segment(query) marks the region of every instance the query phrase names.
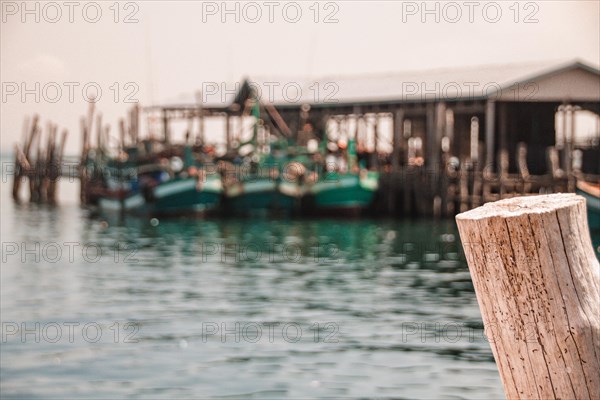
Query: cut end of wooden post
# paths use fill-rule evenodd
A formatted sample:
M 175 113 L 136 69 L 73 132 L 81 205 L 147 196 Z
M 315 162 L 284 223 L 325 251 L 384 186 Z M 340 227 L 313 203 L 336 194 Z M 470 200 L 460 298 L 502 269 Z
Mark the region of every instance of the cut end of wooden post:
M 562 193 L 545 195 L 525 196 L 505 199 L 490 203 L 484 205 L 475 209 L 462 213 L 456 216 L 456 220 L 476 220 L 494 217 L 500 217 L 504 218 L 520 216 L 526 214 L 540 214 L 556 212 L 557 210 L 564 209 L 581 204 L 585 204 L 585 199 L 581 196 L 569 193 L 563 194 Z

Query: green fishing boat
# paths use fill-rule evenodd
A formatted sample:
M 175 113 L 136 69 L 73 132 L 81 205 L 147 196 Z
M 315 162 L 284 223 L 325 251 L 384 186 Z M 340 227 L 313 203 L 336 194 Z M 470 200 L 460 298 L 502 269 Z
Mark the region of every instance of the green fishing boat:
M 146 197 L 146 210 L 148 214 L 167 215 L 206 213 L 214 211 L 219 207 L 222 193 L 222 185 L 220 177 L 211 175 L 204 178 L 177 178 L 160 183 L 150 190 L 151 196 Z
M 356 153 L 355 141 L 351 139 L 348 143 L 348 148 L 343 157 L 338 159 L 334 169 L 321 173 L 320 179 L 310 187 L 310 192 L 314 197 L 314 204 L 317 210 L 322 211 L 358 211 L 369 206 L 373 200 L 376 192 L 379 186 L 379 173 L 372 171 L 368 171 L 358 165 Z M 332 163 L 328 163 L 328 168 L 332 167 Z M 342 168 L 339 164 L 345 164 Z
M 378 188 L 379 173 L 370 171 L 362 171 L 359 173 L 340 173 L 332 172 L 328 173 L 326 179 L 322 179 L 312 186 L 311 192 L 314 196 L 315 207 L 319 210 L 331 210 L 329 211 L 341 210 L 364 209 L 370 205 Z
M 287 155 L 276 152 L 276 146 L 271 146 L 272 153 L 261 156 L 258 163 L 245 164 L 234 169 L 238 172 L 234 174 L 233 180 L 229 181 L 225 186 L 226 205 L 228 210 L 237 215 L 247 215 L 272 213 L 279 214 L 290 214 L 296 209 L 303 194 L 303 187 L 298 176 L 292 176 L 287 172 L 290 162 L 286 159 Z
M 216 211 L 220 204 L 222 192 L 222 184 L 219 176 L 210 176 L 205 178 L 191 177 L 176 177 L 160 182 L 140 184 L 140 181 L 133 181 L 116 189 L 106 190 L 98 196 L 98 205 L 101 212 L 114 212 L 144 215 L 181 215 L 206 213 Z
M 228 209 L 238 215 L 246 215 L 272 213 L 282 213 L 287 214 L 292 212 L 297 201 L 294 190 L 290 188 L 279 180 L 268 177 L 256 177 L 246 179 L 241 182 L 235 183 L 227 187 L 225 192 L 228 203 Z
M 225 173 L 225 191 L 226 209 L 231 213 L 237 215 L 291 214 L 297 207 L 303 194 L 302 186 L 298 176 L 290 180 L 290 174 L 287 173 L 288 165 L 293 162 L 288 153 L 289 143 L 289 138 L 280 133 L 278 137 L 273 136 L 268 132 L 259 135 L 259 130 L 264 122 L 262 118 L 260 102 L 254 96 L 252 108 L 252 114 L 257 122 L 254 124 L 252 137 L 249 141 L 240 144 L 238 151 L 244 147 L 251 149 L 244 156 L 244 160 L 236 165 L 229 165 L 230 171 Z M 271 109 L 266 112 L 273 119 L 281 120 L 274 116 L 275 110 Z M 274 125 L 275 131 L 288 129 L 290 128 Z
M 201 214 L 216 211 L 220 205 L 223 189 L 220 175 L 215 173 L 209 174 L 194 161 L 194 157 L 189 146 L 184 146 L 182 150 L 182 158 L 174 156 L 169 159 L 161 158 L 159 163 L 155 160 L 140 161 L 133 158 L 123 162 L 112 158 L 100 163 L 96 163 L 95 168 L 101 173 L 92 189 L 94 199 L 93 203 L 97 204 L 100 212 L 137 214 L 142 215 L 178 215 Z

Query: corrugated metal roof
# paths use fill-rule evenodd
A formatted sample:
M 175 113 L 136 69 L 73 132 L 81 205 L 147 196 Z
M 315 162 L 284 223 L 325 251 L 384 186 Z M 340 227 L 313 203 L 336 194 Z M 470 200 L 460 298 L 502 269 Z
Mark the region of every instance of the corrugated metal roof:
M 414 102 L 440 99 L 448 101 L 478 99 L 496 95 L 498 90 L 507 90 L 515 85 L 525 85 L 543 77 L 576 68 L 580 68 L 596 74 L 600 77 L 600 71 L 594 67 L 575 61 L 569 62 L 545 62 L 517 63 L 469 67 L 395 72 L 356 76 L 327 76 L 319 79 L 269 78 L 253 78 L 248 80 L 258 91 L 262 102 L 283 106 L 297 105 L 305 103 L 314 104 L 395 102 L 399 101 Z M 204 93 L 206 107 L 228 106 L 236 96 L 232 89 L 241 87 L 243 82 L 234 84 L 218 84 L 219 87 L 214 94 Z M 182 98 L 178 98 L 176 103 L 183 104 Z M 215 91 L 212 85 L 211 92 Z

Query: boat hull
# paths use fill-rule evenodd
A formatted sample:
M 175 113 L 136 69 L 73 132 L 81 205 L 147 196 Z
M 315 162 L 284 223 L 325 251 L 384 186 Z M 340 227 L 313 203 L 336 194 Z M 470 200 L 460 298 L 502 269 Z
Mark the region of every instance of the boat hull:
M 168 181 L 157 186 L 153 189 L 152 198 L 147 201 L 147 208 L 149 213 L 160 215 L 163 214 L 171 214 L 175 215 L 186 214 L 203 213 L 213 211 L 219 207 L 222 193 L 220 180 L 210 180 L 198 183 L 197 179 L 189 178 L 178 180 Z
M 373 175 L 364 178 L 358 175 L 349 174 L 347 175 L 341 175 L 328 181 L 322 181 L 315 184 L 311 191 L 314 196 L 314 203 L 317 210 L 326 211 L 332 211 L 336 210 L 343 211 L 360 210 L 369 206 L 373 200 L 377 189 L 377 177 Z
M 237 215 L 246 215 L 272 213 L 281 213 L 288 214 L 292 212 L 296 205 L 297 199 L 294 192 L 289 190 L 283 190 L 279 183 L 271 179 L 258 179 L 235 184 L 228 188 L 226 192 L 227 204 L 227 209 L 231 212 Z
M 145 190 L 144 193 L 133 193 L 122 199 L 100 197 L 98 204 L 101 212 L 113 212 L 142 215 L 178 215 L 201 214 L 217 210 L 220 205 L 222 190 L 220 180 L 211 180 L 199 183 L 196 178 L 187 178 L 183 179 L 177 179 L 161 183 L 153 188 Z
M 107 197 L 102 196 L 98 198 L 97 202 L 100 212 L 111 213 L 123 213 L 121 212 L 130 213 L 138 212 L 146 207 L 146 203 L 142 194 L 136 193 L 123 198 Z

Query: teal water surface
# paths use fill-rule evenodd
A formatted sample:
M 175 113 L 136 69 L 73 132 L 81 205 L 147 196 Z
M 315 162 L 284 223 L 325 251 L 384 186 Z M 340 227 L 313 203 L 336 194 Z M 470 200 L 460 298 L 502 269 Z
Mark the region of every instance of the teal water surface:
M 187 219 L 167 220 L 90 218 L 76 203 L 77 184 L 61 183 L 61 204 L 57 207 L 15 205 L 9 198 L 10 184 L 2 183 L 2 238 L 1 299 L 2 341 L 0 383 L 3 398 L 384 398 L 455 399 L 504 398 L 498 373 L 486 338 L 475 296 L 453 222 L 378 220 L 197 220 Z

